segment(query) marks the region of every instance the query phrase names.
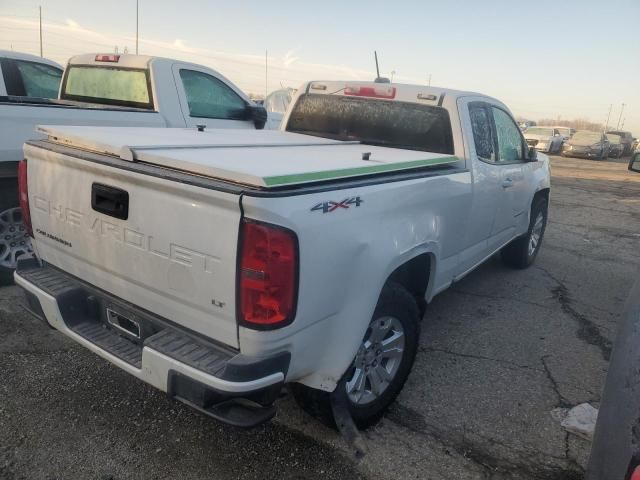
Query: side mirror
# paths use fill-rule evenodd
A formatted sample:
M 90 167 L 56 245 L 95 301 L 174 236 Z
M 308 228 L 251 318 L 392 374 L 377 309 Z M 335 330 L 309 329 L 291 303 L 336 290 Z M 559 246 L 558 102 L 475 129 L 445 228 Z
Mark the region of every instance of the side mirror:
M 640 152 L 636 152 L 631 158 L 628 167 L 629 170 L 635 172 L 640 173 Z
M 248 119 L 253 121 L 256 129 L 263 129 L 267 121 L 268 115 L 267 111 L 263 106 L 259 105 L 247 105 L 246 109 L 247 119 Z
M 528 149 L 527 155 L 527 159 L 532 162 L 535 161 L 537 161 L 537 152 L 535 148 L 530 146 Z

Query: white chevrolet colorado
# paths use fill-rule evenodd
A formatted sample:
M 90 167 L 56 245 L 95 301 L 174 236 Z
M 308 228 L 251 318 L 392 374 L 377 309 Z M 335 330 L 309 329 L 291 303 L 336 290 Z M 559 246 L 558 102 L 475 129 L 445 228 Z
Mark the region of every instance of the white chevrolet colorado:
M 28 55 L 0 51 L 0 65 L 2 76 L 0 80 L 0 284 L 11 278 L 16 257 L 28 249 L 17 201 L 17 162 L 21 159 L 24 141 L 35 138 L 44 138 L 35 132 L 36 124 L 173 127 L 194 127 L 198 125 L 214 128 L 263 128 L 267 119 L 266 111 L 252 102 L 238 87 L 217 72 L 203 66 L 166 58 L 121 54 L 84 54 L 70 59 L 64 73 L 52 62 Z
M 413 365 L 424 307 L 431 299 L 498 251 L 507 264 L 522 269 L 534 262 L 545 231 L 550 184 L 548 158 L 528 147 L 508 108 L 499 101 L 483 95 L 431 87 L 388 84 L 313 81 L 299 89 L 279 131 L 69 127 L 41 127 L 48 140 L 28 142 L 20 169 L 20 201 L 34 238 L 35 256 L 20 258 L 14 280 L 25 290 L 29 309 L 59 331 L 133 375 L 209 415 L 235 425 L 252 426 L 272 418 L 281 387 L 287 383 L 304 408 L 329 420 L 341 398 L 358 427 L 374 423 L 399 393 Z

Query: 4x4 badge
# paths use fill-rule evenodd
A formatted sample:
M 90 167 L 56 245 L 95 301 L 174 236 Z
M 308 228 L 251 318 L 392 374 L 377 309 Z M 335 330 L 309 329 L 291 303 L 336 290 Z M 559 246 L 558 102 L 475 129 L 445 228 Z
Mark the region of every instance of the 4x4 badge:
M 313 211 L 322 211 L 322 213 L 330 213 L 335 211 L 339 209 L 348 209 L 352 206 L 359 207 L 364 201 L 358 196 L 344 199 L 341 202 L 329 201 L 319 203 L 310 209 Z

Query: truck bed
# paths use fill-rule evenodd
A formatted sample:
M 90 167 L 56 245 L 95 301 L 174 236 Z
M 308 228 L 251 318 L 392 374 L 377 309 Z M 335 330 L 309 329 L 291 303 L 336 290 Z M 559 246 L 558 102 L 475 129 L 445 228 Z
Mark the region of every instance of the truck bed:
M 83 150 L 112 156 L 128 161 L 144 163 L 265 189 L 329 180 L 339 179 L 418 168 L 455 164 L 459 159 L 452 155 L 366 145 L 355 142 L 346 142 L 286 132 L 258 130 L 211 130 L 139 128 L 61 126 L 40 126 L 39 131 L 47 135 L 52 142 Z

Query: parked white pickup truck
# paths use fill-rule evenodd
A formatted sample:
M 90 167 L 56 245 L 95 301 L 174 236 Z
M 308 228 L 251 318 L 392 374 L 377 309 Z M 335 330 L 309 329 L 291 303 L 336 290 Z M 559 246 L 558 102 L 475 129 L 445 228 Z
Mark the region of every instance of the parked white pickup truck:
M 194 127 L 198 125 L 214 128 L 263 128 L 267 119 L 266 111 L 252 102 L 240 89 L 220 74 L 206 67 L 171 59 L 138 55 L 87 54 L 71 58 L 64 73 L 58 99 L 39 98 L 46 94 L 50 97 L 59 70 L 48 62 L 36 63 L 36 57 L 21 55 L 23 65 L 30 65 L 31 69 L 20 68 L 15 57 L 0 59 L 4 82 L 8 88 L 6 96 L 0 96 L 0 219 L 0 284 L 12 275 L 16 257 L 28 249 L 17 201 L 17 163 L 22 157 L 23 142 L 38 136 L 34 127 L 39 124 L 174 127 Z
M 35 257 L 21 259 L 14 279 L 26 292 L 29 308 L 53 327 L 133 375 L 209 415 L 235 425 L 252 426 L 272 418 L 281 386 L 289 383 L 297 399 L 311 412 L 330 420 L 330 400 L 343 397 L 355 422 L 362 428 L 376 421 L 398 394 L 409 375 L 417 349 L 421 317 L 427 302 L 498 251 L 512 267 L 525 268 L 535 260 L 545 231 L 550 184 L 548 157 L 529 149 L 509 110 L 501 102 L 483 95 L 431 87 L 371 83 L 311 82 L 299 90 L 280 131 L 255 131 L 129 128 L 41 127 L 48 140 L 28 142 L 20 169 L 21 205 L 34 237 Z

